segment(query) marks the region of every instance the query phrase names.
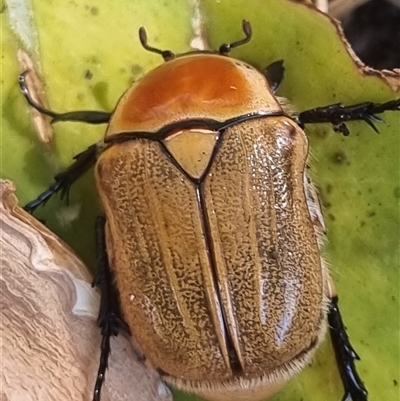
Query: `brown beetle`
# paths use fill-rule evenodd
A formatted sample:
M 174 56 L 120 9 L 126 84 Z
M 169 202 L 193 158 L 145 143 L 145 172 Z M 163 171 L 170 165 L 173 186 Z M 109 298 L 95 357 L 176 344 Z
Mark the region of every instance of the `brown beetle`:
M 311 122 L 331 122 L 337 131 L 348 134 L 345 121 L 364 120 L 370 124 L 376 113 L 400 108 L 400 100 L 383 104 L 365 103 L 346 107 L 333 105 L 293 115 L 274 94 L 283 76 L 282 62 L 273 63 L 263 74 L 247 64 L 226 56 L 231 48 L 248 42 L 251 37 L 250 23 L 243 21 L 245 38 L 235 43 L 222 45 L 218 52 L 193 52 L 176 57 L 170 52 L 148 47 L 145 30 L 140 31 L 141 42 L 146 49 L 162 55 L 167 62 L 150 72 L 123 95 L 112 114 L 86 111 L 59 114 L 40 107 L 31 99 L 22 74 L 20 78 L 21 89 L 30 104 L 56 121 L 77 121 L 109 124 L 104 140 L 77 156 L 74 164 L 56 177 L 56 183 L 24 208 L 31 211 L 59 190 L 66 192 L 75 180 L 94 164 L 97 188 L 104 208 L 105 218 L 98 218 L 97 229 L 99 272 L 94 282 L 103 292 L 99 320 L 103 336 L 101 360 L 93 400 L 99 400 L 110 350 L 110 339 L 121 327 L 130 331 L 136 345 L 167 382 L 215 401 L 264 399 L 274 393 L 307 364 L 324 336 L 328 321 L 339 368 L 347 396 L 356 401 L 367 401 L 367 393 L 354 367 L 356 356 L 346 335 L 328 273 L 319 253 L 324 227 L 316 194 L 305 172 L 308 153 L 308 141 L 301 127 Z

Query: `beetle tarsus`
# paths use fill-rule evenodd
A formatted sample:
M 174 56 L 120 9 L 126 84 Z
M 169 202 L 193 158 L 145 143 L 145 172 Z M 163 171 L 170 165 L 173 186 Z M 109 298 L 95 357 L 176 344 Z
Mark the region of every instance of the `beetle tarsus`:
M 24 206 L 24 210 L 25 210 L 31 213 L 35 211 L 38 206 L 43 205 L 49 200 L 51 196 L 61 191 L 61 199 L 66 198 L 68 204 L 69 199 L 69 192 L 71 185 L 89 169 L 96 162 L 98 149 L 98 144 L 94 144 L 84 151 L 74 157 L 75 161 L 73 164 L 64 171 L 55 176 L 55 182 L 45 191 L 34 200 Z
M 342 319 L 338 305 L 338 297 L 336 296 L 331 298 L 331 301 L 328 315 L 328 319 L 330 327 L 331 339 L 335 353 L 335 355 L 341 377 L 345 391 L 342 401 L 368 401 L 368 393 L 364 385 L 357 372 L 354 361 L 360 359 L 358 355 L 351 344 Z
M 105 379 L 105 371 L 108 366 L 108 359 L 110 352 L 110 340 L 111 334 L 108 334 L 108 330 L 106 328 L 102 328 L 101 335 L 102 335 L 101 350 L 100 360 L 99 367 L 96 379 L 94 391 L 93 396 L 93 401 L 100 401 L 101 397 L 101 391 L 103 383 Z
M 365 121 L 374 131 L 378 133 L 378 130 L 374 124 L 374 122 L 383 122 L 383 120 L 376 115 L 388 111 L 396 111 L 400 110 L 400 99 L 398 99 L 379 104 L 381 103 L 366 102 L 348 106 L 344 106 L 339 103 L 304 111 L 299 114 L 298 119 L 300 125 L 304 126 L 305 124 L 316 123 L 331 123 L 335 132 L 341 133 L 346 136 L 350 133 L 345 123 L 351 121 Z
M 93 401 L 99 401 L 102 387 L 105 377 L 105 373 L 108 366 L 108 361 L 111 349 L 110 344 L 111 336 L 117 336 L 120 329 L 130 332 L 129 328 L 120 316 L 120 311 L 117 292 L 114 286 L 110 269 L 106 247 L 105 230 L 105 217 L 99 216 L 96 222 L 96 253 L 97 273 L 93 281 L 92 286 L 98 287 L 101 292 L 101 297 L 98 321 L 101 331 L 102 338 L 99 365 L 93 396 Z
M 57 113 L 43 107 L 33 100 L 30 94 L 28 87 L 26 83 L 26 75 L 29 73 L 26 71 L 19 76 L 18 80 L 20 88 L 21 93 L 23 94 L 29 105 L 42 114 L 46 115 L 52 118 L 51 123 L 62 121 L 68 121 L 83 122 L 91 124 L 99 124 L 108 123 L 112 114 L 107 112 L 91 111 L 78 111 L 63 113 Z

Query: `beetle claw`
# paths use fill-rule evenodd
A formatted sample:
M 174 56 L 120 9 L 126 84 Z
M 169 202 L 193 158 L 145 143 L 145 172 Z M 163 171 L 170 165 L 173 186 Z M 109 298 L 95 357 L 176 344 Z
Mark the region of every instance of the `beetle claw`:
M 348 356 L 354 360 L 360 360 L 360 358 L 356 351 L 355 350 L 349 342 L 345 347 L 345 351 L 347 352 Z
M 371 119 L 375 121 L 380 123 L 384 123 L 384 120 L 374 114 L 370 114 L 369 117 Z
M 363 118 L 363 120 L 377 133 L 379 133 L 378 129 L 376 127 L 371 120 L 372 120 L 371 114 Z
M 351 400 L 351 396 L 350 392 L 346 392 L 342 398 L 342 400 L 340 401 L 349 401 Z

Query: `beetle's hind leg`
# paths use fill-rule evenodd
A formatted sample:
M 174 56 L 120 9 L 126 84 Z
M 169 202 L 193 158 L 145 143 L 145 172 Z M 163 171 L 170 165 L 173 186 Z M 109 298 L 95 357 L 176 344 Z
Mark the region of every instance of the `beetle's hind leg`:
M 345 392 L 342 401 L 368 401 L 368 393 L 364 385 L 357 372 L 354 362 L 360 359 L 358 355 L 351 344 L 344 325 L 338 305 L 338 297 L 336 293 L 332 293 L 330 296 L 330 301 L 328 313 L 328 319 L 331 339 L 339 371 Z M 331 290 L 334 288 L 331 285 Z
M 301 126 L 312 123 L 331 123 L 335 131 L 341 133 L 346 136 L 349 135 L 349 130 L 345 123 L 349 121 L 365 121 L 374 131 L 378 132 L 378 131 L 373 122 L 383 122 L 377 115 L 387 111 L 400 111 L 400 99 L 398 99 L 379 104 L 381 103 L 366 102 L 348 106 L 344 106 L 339 103 L 304 111 L 298 114 L 298 120 Z
M 101 393 L 102 386 L 105 379 L 105 372 L 108 366 L 108 361 L 110 353 L 110 342 L 111 336 L 117 336 L 120 329 L 130 332 L 129 328 L 120 316 L 120 312 L 118 296 L 117 292 L 114 286 L 112 274 L 110 269 L 106 247 L 105 230 L 105 217 L 98 217 L 96 223 L 96 252 L 97 272 L 92 285 L 98 287 L 101 292 L 101 297 L 98 321 L 101 331 L 102 338 L 101 347 L 100 359 L 97 377 L 94 389 L 93 401 L 99 401 Z
M 52 117 L 52 122 L 65 121 L 69 121 L 82 122 L 92 124 L 99 124 L 108 123 L 112 114 L 107 112 L 91 111 L 78 111 L 63 113 L 57 113 L 48 109 L 44 108 L 34 101 L 30 94 L 28 87 L 26 83 L 26 76 L 28 72 L 27 70 L 19 76 L 18 80 L 21 91 L 28 103 L 28 104 L 42 114 Z
M 94 165 L 97 159 L 98 152 L 100 151 L 101 144 L 94 144 L 88 148 L 88 149 L 74 157 L 75 161 L 73 164 L 64 171 L 55 176 L 55 182 L 46 190 L 35 199 L 23 207 L 27 212 L 32 212 L 39 206 L 46 203 L 53 194 L 61 191 L 62 198 L 66 197 L 68 201 L 69 190 L 72 184 L 80 177 L 91 167 Z

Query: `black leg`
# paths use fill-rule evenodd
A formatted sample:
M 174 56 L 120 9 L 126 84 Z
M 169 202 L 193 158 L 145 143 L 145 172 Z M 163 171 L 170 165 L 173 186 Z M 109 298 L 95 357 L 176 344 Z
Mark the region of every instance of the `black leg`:
M 342 401 L 368 401 L 368 393 L 356 370 L 354 361 L 360 359 L 351 344 L 344 325 L 338 306 L 338 297 L 334 295 L 331 299 L 328 315 L 328 320 L 330 328 L 331 339 L 335 353 L 337 363 L 345 391 Z
M 283 60 L 279 60 L 269 65 L 262 71 L 268 82 L 270 87 L 274 94 L 275 93 L 276 93 L 278 89 L 284 78 L 284 75 L 285 69 L 283 65 Z
M 48 116 L 52 117 L 52 122 L 64 121 L 68 121 L 83 122 L 91 124 L 97 124 L 108 123 L 112 114 L 107 112 L 89 111 L 79 111 L 64 113 L 57 113 L 42 107 L 34 101 L 30 95 L 28 88 L 26 84 L 25 76 L 28 72 L 25 72 L 19 76 L 19 83 L 20 89 L 30 106 L 31 106 L 41 113 Z
M 373 122 L 383 122 L 377 115 L 386 111 L 400 111 L 400 99 L 396 99 L 382 104 L 367 102 L 349 106 L 344 106 L 339 103 L 304 111 L 298 115 L 298 120 L 301 126 L 311 123 L 331 123 L 335 131 L 344 134 L 345 136 L 349 135 L 349 131 L 345 123 L 349 121 L 364 121 L 377 132 L 378 131 Z
M 123 329 L 129 333 L 129 329 L 125 322 L 121 319 L 120 314 L 119 304 L 117 291 L 114 286 L 112 274 L 110 268 L 106 249 L 105 230 L 105 217 L 98 217 L 96 223 L 96 232 L 97 266 L 98 270 L 92 285 L 98 287 L 101 292 L 101 299 L 98 319 L 98 323 L 101 329 L 102 338 L 100 359 L 97 377 L 94 389 L 93 401 L 99 401 L 101 393 L 102 386 L 105 379 L 105 372 L 108 366 L 108 361 L 110 353 L 110 337 L 118 335 L 119 329 Z
M 34 200 L 25 205 L 24 209 L 29 212 L 32 212 L 39 206 L 46 203 L 52 195 L 60 191 L 62 197 L 68 197 L 69 190 L 71 185 L 88 170 L 91 166 L 95 164 L 97 157 L 99 145 L 95 144 L 88 148 L 88 149 L 74 157 L 75 161 L 70 167 L 56 176 L 55 181 L 51 186 Z

